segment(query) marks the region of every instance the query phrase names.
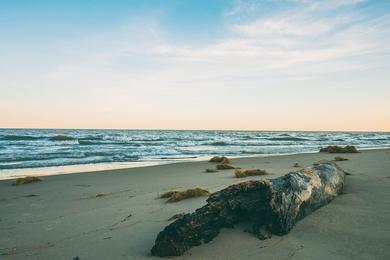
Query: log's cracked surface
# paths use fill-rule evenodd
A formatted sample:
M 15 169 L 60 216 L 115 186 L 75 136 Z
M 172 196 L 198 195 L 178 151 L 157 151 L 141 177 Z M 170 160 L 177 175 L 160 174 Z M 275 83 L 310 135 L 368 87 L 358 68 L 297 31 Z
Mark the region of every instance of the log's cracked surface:
M 250 231 L 261 239 L 267 239 L 271 234 L 282 235 L 287 234 L 296 222 L 322 206 L 328 203 L 343 191 L 345 173 L 334 162 L 322 162 L 296 172 L 291 172 L 286 175 L 277 178 L 252 181 L 248 181 L 230 186 L 211 195 L 207 200 L 207 204 L 191 214 L 186 214 L 169 225 L 159 233 L 151 252 L 155 256 L 176 256 L 181 255 L 190 248 L 210 241 L 217 236 L 221 228 L 233 226 L 242 221 L 249 221 L 254 222 Z

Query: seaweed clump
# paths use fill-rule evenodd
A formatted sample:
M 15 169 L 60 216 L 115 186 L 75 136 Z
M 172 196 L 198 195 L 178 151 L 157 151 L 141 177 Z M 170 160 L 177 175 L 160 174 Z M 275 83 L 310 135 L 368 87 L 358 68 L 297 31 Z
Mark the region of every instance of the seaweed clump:
M 264 175 L 268 174 L 268 172 L 264 169 L 252 169 L 246 170 L 236 169 L 235 172 L 235 176 L 236 178 L 240 178 L 249 176 Z
M 34 176 L 26 176 L 28 177 L 23 177 L 15 179 L 15 180 L 12 185 L 15 186 L 31 183 L 35 182 L 39 182 L 43 180 L 38 177 Z
M 344 161 L 348 160 L 348 158 L 340 157 L 341 156 L 336 156 L 335 158 L 334 156 L 334 161 Z
M 230 161 L 227 157 L 223 156 L 215 156 L 213 157 L 208 161 L 211 162 L 225 164 L 229 164 L 230 162 Z
M 190 198 L 206 196 L 210 196 L 210 192 L 204 189 L 198 188 L 194 188 L 192 189 L 188 189 L 184 191 L 169 191 L 164 193 L 160 195 L 160 198 L 168 198 L 167 202 L 172 203 L 172 202 L 176 202 Z
M 231 165 L 227 164 L 218 164 L 217 166 L 216 164 L 216 169 L 219 170 L 235 169 L 235 167 Z
M 298 168 L 303 167 L 297 162 L 296 161 L 293 165 L 293 167 Z
M 184 213 L 176 213 L 178 214 L 174 214 L 173 216 L 168 219 L 168 221 L 174 220 L 180 218 L 186 214 Z
M 349 146 L 351 145 L 343 147 L 337 146 L 328 146 L 320 149 L 320 152 L 337 153 L 359 153 L 355 146 Z
M 208 173 L 214 173 L 219 171 L 216 169 L 211 169 L 209 168 L 204 171 Z

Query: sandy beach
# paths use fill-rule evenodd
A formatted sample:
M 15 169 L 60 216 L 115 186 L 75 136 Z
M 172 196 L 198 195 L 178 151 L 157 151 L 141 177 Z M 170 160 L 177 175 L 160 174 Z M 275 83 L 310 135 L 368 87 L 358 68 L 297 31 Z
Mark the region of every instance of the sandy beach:
M 214 164 L 204 161 L 179 163 L 157 166 L 42 177 L 43 181 L 19 186 L 12 186 L 12 180 L 0 180 L 0 259 L 72 259 L 77 256 L 81 259 L 155 259 L 150 256 L 150 250 L 158 233 L 169 223 L 168 219 L 174 214 L 191 212 L 205 204 L 206 198 L 194 198 L 170 204 L 157 197 L 164 191 L 196 187 L 201 187 L 213 192 L 249 179 L 274 178 L 295 170 L 293 165 L 296 161 L 302 166 L 307 166 L 322 159 L 332 160 L 337 155 L 325 153 L 302 154 L 232 159 L 232 165 L 246 168 L 265 168 L 270 174 L 266 176 L 235 179 L 232 170 L 223 170 L 216 173 L 206 173 L 204 169 L 214 167 Z M 350 160 L 338 162 L 339 166 L 350 174 L 346 180 L 345 193 L 330 203 L 299 222 L 288 235 L 282 237 L 274 236 L 270 240 L 261 241 L 244 231 L 240 224 L 233 229 L 224 229 L 218 237 L 208 244 L 193 248 L 177 259 L 355 259 L 390 259 L 390 150 L 370 150 L 355 154 L 342 154 Z

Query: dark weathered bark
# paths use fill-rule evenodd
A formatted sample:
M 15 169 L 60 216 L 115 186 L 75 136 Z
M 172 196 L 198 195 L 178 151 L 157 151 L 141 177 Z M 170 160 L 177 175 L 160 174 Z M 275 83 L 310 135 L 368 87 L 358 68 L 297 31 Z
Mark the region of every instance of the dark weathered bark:
M 167 226 L 158 236 L 151 252 L 153 256 L 176 256 L 181 255 L 190 248 L 210 241 L 217 236 L 222 227 L 232 227 L 239 222 L 249 220 L 254 223 L 250 231 L 262 239 L 268 238 L 272 234 L 282 235 L 287 234 L 296 222 L 333 199 L 343 191 L 345 174 L 335 163 L 325 162 L 294 172 L 278 178 L 255 181 L 248 181 L 227 187 L 227 188 L 213 194 L 208 199 L 206 205 L 198 209 L 194 213 L 185 215 Z

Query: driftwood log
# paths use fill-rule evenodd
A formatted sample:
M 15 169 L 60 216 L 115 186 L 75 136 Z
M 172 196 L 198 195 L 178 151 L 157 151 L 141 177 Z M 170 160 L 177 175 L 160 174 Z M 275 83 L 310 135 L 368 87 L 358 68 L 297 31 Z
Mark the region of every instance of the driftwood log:
M 151 252 L 155 256 L 177 256 L 181 255 L 190 248 L 210 241 L 217 236 L 221 228 L 233 226 L 242 221 L 249 221 L 253 222 L 250 232 L 262 239 L 270 238 L 271 234 L 282 235 L 287 234 L 298 220 L 303 218 L 315 210 L 328 203 L 343 191 L 345 173 L 334 162 L 322 162 L 309 167 L 277 178 L 252 181 L 248 181 L 230 186 L 211 195 L 207 200 L 207 204 L 191 214 L 186 214 L 169 225 L 159 233 Z

